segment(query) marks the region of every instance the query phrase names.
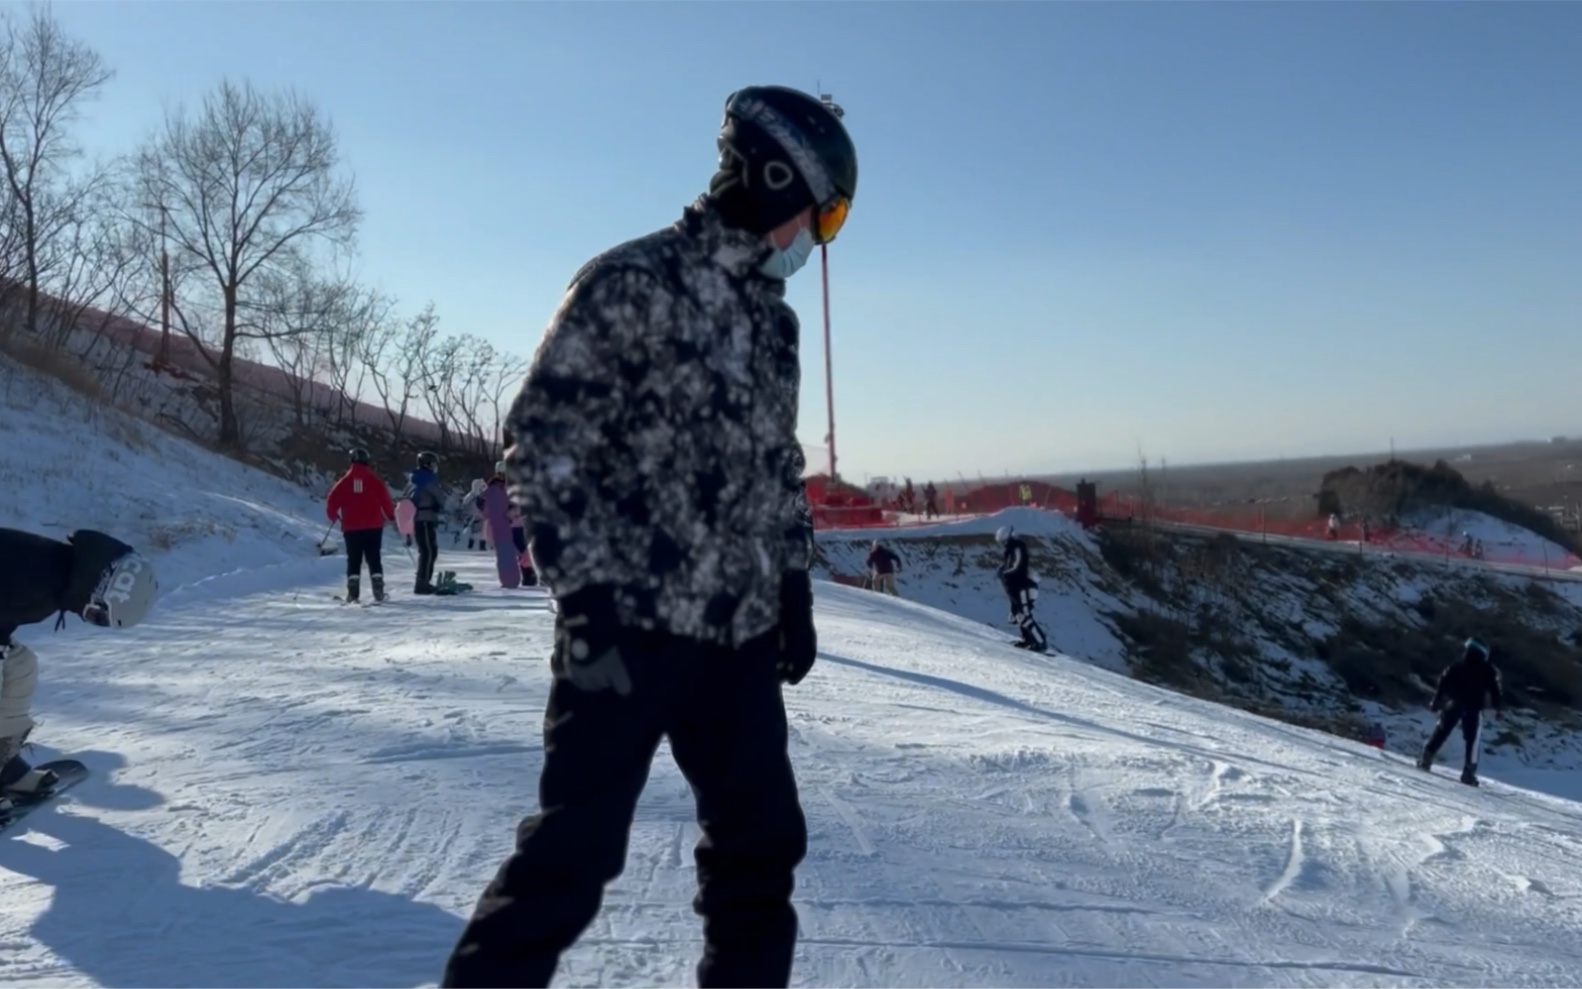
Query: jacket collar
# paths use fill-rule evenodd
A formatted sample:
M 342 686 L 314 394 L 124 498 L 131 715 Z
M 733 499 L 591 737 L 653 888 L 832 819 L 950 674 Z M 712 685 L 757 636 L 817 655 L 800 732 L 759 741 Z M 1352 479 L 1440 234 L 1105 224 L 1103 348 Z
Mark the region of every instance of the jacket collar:
M 700 243 L 705 254 L 736 278 L 753 278 L 779 287 L 782 295 L 784 282 L 761 275 L 757 269 L 770 255 L 773 249 L 764 238 L 747 231 L 725 226 L 709 195 L 705 194 L 686 207 L 677 226 L 689 237 Z

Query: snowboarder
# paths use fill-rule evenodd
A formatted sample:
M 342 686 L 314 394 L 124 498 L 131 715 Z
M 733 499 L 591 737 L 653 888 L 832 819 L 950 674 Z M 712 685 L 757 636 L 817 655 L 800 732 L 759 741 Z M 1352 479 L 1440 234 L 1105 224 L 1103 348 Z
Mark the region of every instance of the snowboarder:
M 704 919 L 698 985 L 787 986 L 797 935 L 792 878 L 806 851 L 806 825 L 791 764 L 782 683 L 798 684 L 815 663 L 816 641 L 797 425 L 800 324 L 785 298 L 786 282 L 844 223 L 856 185 L 857 157 L 835 108 L 803 93 L 782 87 L 750 87 L 729 97 L 719 138 L 720 170 L 676 224 L 598 256 L 578 273 L 551 322 L 509 418 L 515 441 L 505 456 L 512 493 L 529 525 L 533 555 L 558 604 L 538 813 L 521 822 L 515 850 L 484 892 L 445 969 L 443 986 L 545 986 L 559 958 L 596 916 L 604 886 L 622 872 L 635 805 L 662 736 L 692 787 L 703 837 L 695 850 L 699 887 L 693 907 Z
M 437 526 L 445 505 L 437 471 L 439 459 L 433 452 L 421 452 L 417 458 L 417 466 L 409 476 L 409 483 L 403 497 L 411 501 L 415 509 L 413 529 L 418 555 L 414 594 L 431 595 L 435 593 L 433 581 L 438 549 Z
M 532 576 L 530 587 L 537 582 L 529 567 L 523 565 L 522 559 L 527 547 L 525 534 L 519 524 L 520 517 L 511 502 L 504 473 L 505 461 L 496 463 L 495 472 L 476 501 L 477 507 L 484 513 L 487 525 L 495 541 L 498 577 L 503 588 L 516 589 Z M 508 543 L 498 537 L 501 530 L 510 530 L 512 542 Z
M 873 540 L 866 562 L 871 581 L 871 586 L 876 591 L 899 597 L 896 587 L 896 576 L 902 566 L 901 558 L 893 551 L 882 545 L 879 540 Z
M 66 614 L 73 613 L 94 626 L 121 629 L 133 627 L 147 616 L 159 587 L 153 564 L 127 544 L 96 530 L 76 530 L 64 542 L 9 527 L 0 532 L 0 663 L 0 813 L 12 809 L 12 798 L 47 793 L 56 781 L 51 773 L 34 769 L 20 754 L 35 723 L 30 715 L 32 697 L 37 681 L 37 658 L 32 650 L 12 637 L 19 626 L 39 623 L 58 613 L 57 630 L 64 625 Z
M 368 569 L 373 596 L 377 602 L 386 598 L 381 555 L 383 530 L 386 523 L 395 521 L 395 508 L 387 485 L 370 466 L 370 453 L 359 446 L 349 451 L 350 467 L 331 489 L 326 504 L 326 514 L 331 522 L 340 521 L 347 554 L 347 602 L 358 602 L 360 595 L 360 575 L 365 561 Z
M 998 574 L 1010 601 L 1010 620 L 1020 628 L 1021 638 L 1014 646 L 1041 653 L 1047 650 L 1048 642 L 1044 632 L 1033 616 L 1033 605 L 1038 593 L 1038 578 L 1032 570 L 1025 542 L 1015 534 L 1013 526 L 1005 525 L 996 530 L 995 538 L 1003 547 L 1003 557 Z
M 1477 638 L 1468 638 L 1464 644 L 1462 657 L 1445 668 L 1440 677 L 1429 710 L 1441 712 L 1437 725 L 1424 747 L 1418 764 L 1420 769 L 1431 770 L 1436 754 L 1458 724 L 1465 742 L 1465 754 L 1461 782 L 1473 786 L 1479 785 L 1476 773 L 1479 755 L 1482 712 L 1487 701 L 1494 709 L 1496 719 L 1501 716 L 1503 701 L 1501 678 L 1488 646 Z

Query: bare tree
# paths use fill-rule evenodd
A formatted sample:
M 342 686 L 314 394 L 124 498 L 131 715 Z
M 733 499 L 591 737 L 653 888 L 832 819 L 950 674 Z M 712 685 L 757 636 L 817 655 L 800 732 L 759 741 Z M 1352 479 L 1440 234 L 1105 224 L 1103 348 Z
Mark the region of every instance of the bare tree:
M 347 425 L 348 415 L 355 422 L 356 403 L 360 400 L 370 371 L 369 356 L 381 361 L 383 348 L 378 340 L 390 338 L 386 328 L 392 324 L 395 303 L 391 297 L 375 290 L 357 290 L 347 297 L 336 334 L 326 353 L 326 374 L 334 402 L 333 421 L 338 426 Z
M 431 419 L 439 428 L 439 453 L 448 455 L 453 435 L 460 421 L 459 411 L 453 400 L 458 378 L 463 372 L 465 342 L 459 337 L 445 337 L 432 343 L 424 357 L 421 368 L 425 404 Z
M 262 340 L 277 366 L 285 375 L 285 388 L 297 423 L 305 424 L 312 407 L 317 375 L 323 365 L 326 351 L 332 347 L 350 285 L 342 279 L 317 277 L 308 269 L 300 267 L 287 272 L 271 272 L 259 278 L 258 291 L 238 309 L 248 314 L 247 324 L 256 328 L 247 334 Z
M 71 128 L 85 102 L 94 97 L 113 76 L 95 50 L 68 36 L 46 8 L 34 7 L 21 21 L 8 13 L 0 13 L 0 173 L 7 199 L 8 240 L 14 249 L 24 302 L 22 326 L 33 334 L 39 333 L 45 279 L 61 255 L 55 242 L 69 230 L 100 178 L 73 179 L 68 168 L 83 152 L 72 139 Z
M 180 111 L 168 117 L 162 130 L 140 154 L 140 170 L 146 197 L 163 208 L 173 248 L 207 273 L 209 319 L 181 318 L 188 334 L 201 334 L 205 324 L 217 324 L 219 354 L 215 362 L 220 413 L 219 442 L 234 446 L 240 439 L 234 400 L 234 360 L 243 336 L 266 333 L 255 324 L 251 330 L 242 317 L 247 295 L 259 277 L 307 263 L 315 245 L 349 245 L 361 216 L 352 181 L 338 177 L 339 153 L 331 122 L 310 102 L 293 92 L 261 93 L 247 83 L 226 81 L 207 97 L 196 117 Z
M 462 445 L 464 449 L 487 457 L 494 448 L 496 432 L 494 423 L 483 418 L 490 389 L 493 366 L 496 360 L 496 351 L 491 343 L 470 335 L 459 337 L 457 369 L 444 400 L 463 436 Z
M 439 318 L 431 301 L 418 315 L 401 325 L 387 324 L 369 337 L 364 359 L 369 368 L 371 381 L 381 400 L 397 445 L 401 442 L 414 399 L 423 395 L 425 378 L 424 365 L 438 332 Z
M 496 352 L 488 369 L 484 395 L 488 401 L 492 420 L 491 445 L 503 440 L 505 419 L 510 407 L 520 389 L 531 364 L 529 359 L 513 354 Z

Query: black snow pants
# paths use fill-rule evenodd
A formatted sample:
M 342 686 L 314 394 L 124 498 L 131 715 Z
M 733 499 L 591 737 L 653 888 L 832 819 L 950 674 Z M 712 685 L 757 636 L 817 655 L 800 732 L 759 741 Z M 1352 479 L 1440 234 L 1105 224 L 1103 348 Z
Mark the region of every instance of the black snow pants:
M 1001 581 L 1010 600 L 1011 615 L 1021 634 L 1020 646 L 1040 652 L 1047 650 L 1048 641 L 1043 629 L 1034 618 L 1033 607 L 1037 592 L 1036 587 L 1027 582 Z
M 1475 775 L 1479 756 L 1482 715 L 1481 708 L 1467 707 L 1451 704 L 1441 714 L 1438 722 L 1424 749 L 1422 761 L 1429 765 L 1440 748 L 1448 739 L 1455 728 L 1459 723 L 1465 744 L 1463 773 Z
M 787 721 L 776 664 L 778 635 L 772 632 L 733 651 L 656 632 L 626 633 L 621 648 L 633 686 L 625 698 L 609 690 L 587 694 L 562 677 L 559 651 L 551 660 L 556 675 L 546 711 L 539 812 L 518 826 L 516 848 L 484 892 L 446 965 L 442 987 L 547 986 L 562 952 L 573 944 L 598 913 L 605 886 L 623 871 L 634 813 L 661 738 L 668 735 L 674 760 L 692 788 L 702 837 L 694 851 L 699 887 L 692 906 L 703 919 L 704 950 L 697 969 L 698 986 L 787 986 L 797 934 L 797 917 L 791 902 L 795 869 L 806 853 L 806 825 L 789 756 Z
M 347 556 L 347 577 L 359 577 L 365 562 L 370 576 L 383 576 L 381 552 L 383 528 L 372 528 L 349 531 L 343 533 Z
M 414 534 L 418 552 L 417 571 L 415 583 L 416 588 L 431 588 L 437 557 L 438 548 L 437 531 L 437 521 L 416 521 L 414 525 Z

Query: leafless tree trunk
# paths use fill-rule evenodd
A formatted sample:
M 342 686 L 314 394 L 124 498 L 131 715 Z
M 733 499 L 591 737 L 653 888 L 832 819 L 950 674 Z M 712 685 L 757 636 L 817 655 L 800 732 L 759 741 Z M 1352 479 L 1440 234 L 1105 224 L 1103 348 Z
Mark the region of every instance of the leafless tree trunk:
M 424 394 L 426 361 L 438 333 L 438 316 L 431 302 L 423 311 L 398 328 L 393 327 L 389 337 L 380 341 L 380 351 L 376 358 L 368 361 L 375 388 L 381 398 L 397 445 L 402 439 L 413 400 Z M 395 348 L 387 366 L 383 358 L 392 344 Z
M 489 438 L 491 446 L 503 437 L 505 416 L 520 389 L 531 363 L 528 359 L 512 354 L 496 353 L 488 371 L 486 395 L 492 417 L 492 431 Z
M 443 456 L 449 454 L 452 435 L 456 421 L 456 409 L 450 401 L 460 369 L 462 345 L 462 338 L 450 337 L 429 346 L 420 367 L 425 403 L 432 420 L 440 429 L 438 452 Z
M 333 423 L 345 427 L 349 416 L 355 426 L 356 407 L 370 371 L 367 356 L 392 319 L 394 300 L 376 291 L 357 291 L 347 298 L 345 311 L 335 338 L 327 353 L 326 369 L 335 404 Z
M 496 356 L 493 346 L 486 341 L 470 335 L 463 335 L 459 340 L 457 373 L 453 376 L 451 386 L 445 397 L 445 403 L 452 413 L 464 438 L 462 445 L 464 449 L 486 457 L 491 452 L 494 434 L 490 424 L 485 424 L 481 419 L 489 389 L 490 371 Z
M 220 412 L 219 442 L 233 446 L 239 442 L 234 390 L 234 362 L 240 342 L 249 329 L 243 317 L 256 281 L 308 262 L 312 248 L 319 244 L 349 245 L 360 219 L 352 181 L 337 177 L 339 161 L 336 137 L 327 118 L 311 103 L 291 91 L 270 94 L 227 80 L 205 99 L 202 110 L 194 117 L 181 110 L 167 118 L 163 130 L 139 155 L 145 197 L 165 210 L 172 248 L 209 274 L 206 305 L 220 328 L 216 372 Z M 193 320 L 182 319 L 190 335 Z
M 258 289 L 245 307 L 245 319 L 239 321 L 247 330 L 238 329 L 238 335 L 260 339 L 285 377 L 285 397 L 291 401 L 297 423 L 305 424 L 315 388 L 314 375 L 321 365 L 323 352 L 333 339 L 350 286 L 342 280 L 317 278 L 304 267 L 287 272 L 271 273 L 259 278 Z
M 113 76 L 96 51 L 67 35 L 46 8 L 34 7 L 23 20 L 7 12 L 0 15 L 0 173 L 9 202 L 12 241 L 19 254 L 21 291 L 25 299 L 22 325 L 30 334 L 39 334 L 44 287 L 58 245 L 53 242 L 71 225 L 97 178 L 73 181 L 67 169 L 82 153 L 70 134 L 83 103 L 94 97 Z

